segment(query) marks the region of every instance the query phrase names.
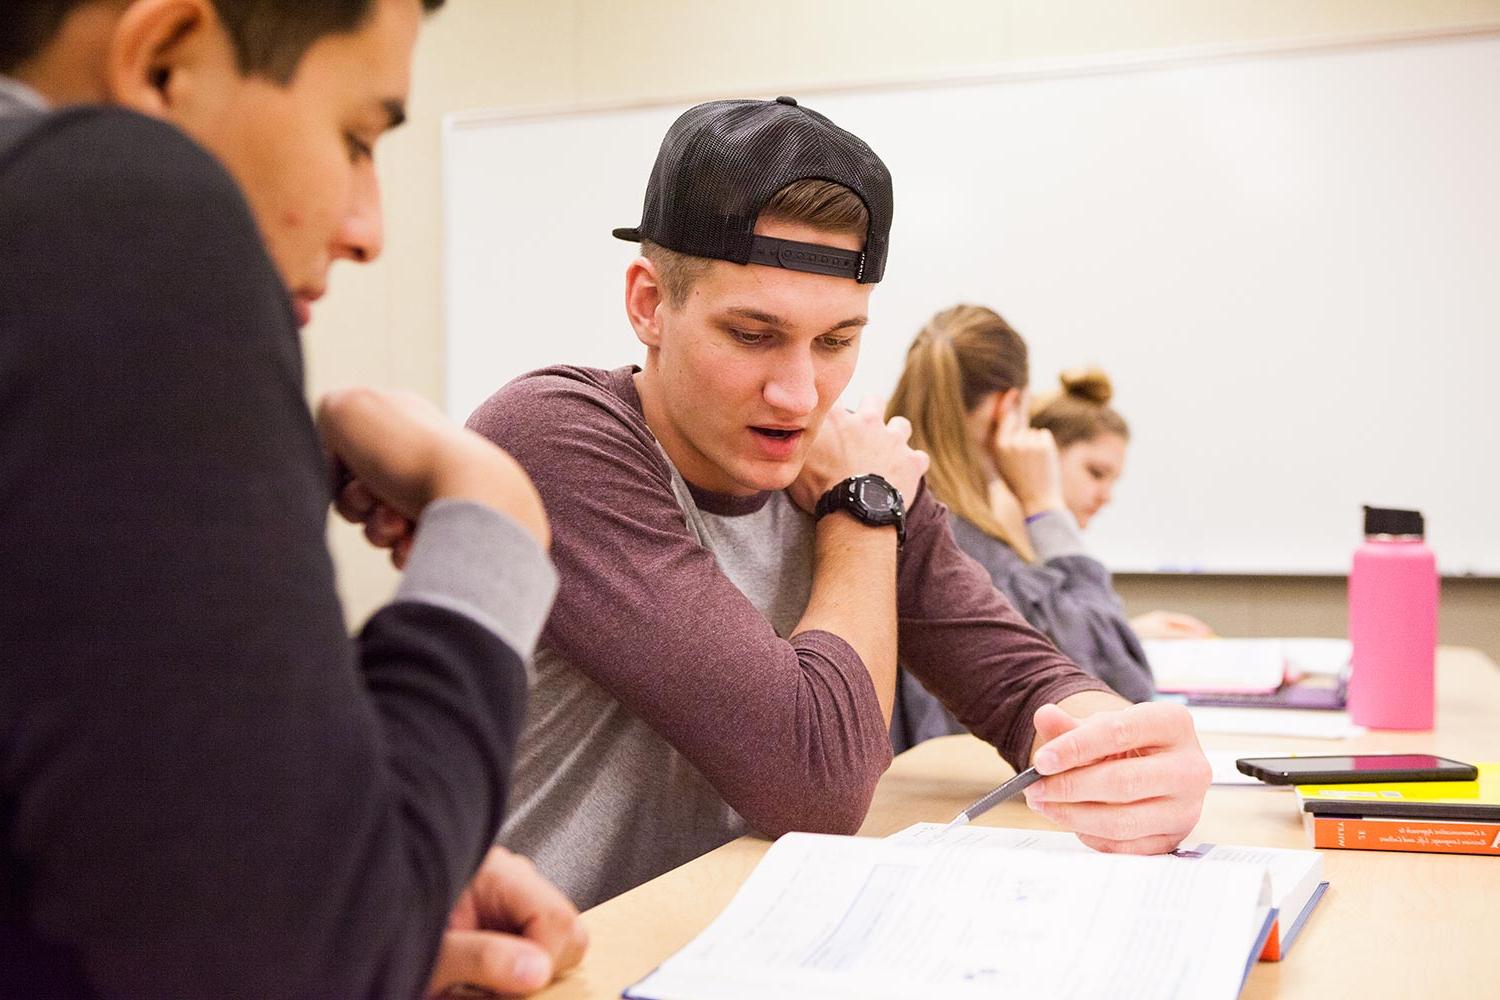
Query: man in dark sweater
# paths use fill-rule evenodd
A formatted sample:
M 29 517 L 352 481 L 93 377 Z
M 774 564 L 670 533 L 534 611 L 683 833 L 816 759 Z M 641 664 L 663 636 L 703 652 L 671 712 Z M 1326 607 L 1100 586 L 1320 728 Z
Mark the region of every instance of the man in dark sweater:
M 380 251 L 380 217 L 371 152 L 377 137 L 400 121 L 418 23 L 442 0 L 35 0 L 7 5 L 0 26 L 0 631 L 0 996 L 408 997 L 467 981 L 514 993 L 536 988 L 579 959 L 584 941 L 575 910 L 521 858 L 488 848 L 501 819 L 527 685 L 526 664 L 555 592 L 546 519 L 530 482 L 507 455 L 412 398 L 368 389 L 325 399 L 315 422 L 304 401 L 298 332 L 335 259 L 370 260 Z M 407 568 L 396 597 L 352 641 L 345 631 L 324 536 L 332 469 L 339 483 L 338 508 Z

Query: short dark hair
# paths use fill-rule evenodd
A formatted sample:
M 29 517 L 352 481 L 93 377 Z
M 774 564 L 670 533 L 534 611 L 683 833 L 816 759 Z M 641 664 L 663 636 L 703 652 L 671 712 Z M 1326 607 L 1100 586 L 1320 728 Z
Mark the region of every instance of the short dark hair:
M 266 77 L 281 85 L 289 82 L 307 49 L 323 36 L 356 31 L 371 14 L 376 0 L 211 0 L 233 43 L 241 73 Z M 5 0 L 9 9 L 0 25 L 0 73 L 9 74 L 43 50 L 60 29 L 68 15 L 91 0 Z M 441 7 L 446 0 L 420 0 L 424 12 L 430 13 Z

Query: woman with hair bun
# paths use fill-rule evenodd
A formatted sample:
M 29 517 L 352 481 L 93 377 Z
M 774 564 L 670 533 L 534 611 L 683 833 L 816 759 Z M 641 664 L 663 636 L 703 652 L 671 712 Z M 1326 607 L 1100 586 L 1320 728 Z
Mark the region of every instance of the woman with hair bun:
M 1109 404 L 1114 392 L 1108 375 L 1095 367 L 1067 370 L 1059 376 L 1060 388 L 1034 402 L 1031 417 L 1031 426 L 1051 433 L 1058 451 L 1063 501 L 1082 530 L 1112 498 L 1112 488 L 1123 472 L 1129 429 L 1123 417 Z M 1137 617 L 1129 621 L 1139 637 L 1146 639 L 1171 638 L 1203 638 L 1213 636 L 1210 627 L 1191 615 L 1157 610 Z
M 1058 448 L 1064 501 L 1082 529 L 1112 497 L 1112 487 L 1123 471 L 1129 429 L 1123 418 L 1109 403 L 1113 396 L 1113 388 L 1108 375 L 1098 368 L 1077 368 L 1059 374 L 1060 388 L 1034 399 L 1030 418 L 1031 426 L 1050 431 Z
M 1057 447 L 1050 431 L 1029 426 L 1027 345 L 994 310 L 963 304 L 936 314 L 915 338 L 886 416 L 904 415 L 913 426 L 911 444 L 931 456 L 927 485 L 948 506 L 956 542 L 988 570 L 994 583 L 1032 625 L 1050 637 L 1064 654 L 1132 701 L 1150 700 L 1155 690 L 1144 652 L 1126 619 L 1105 567 L 1086 553 L 1075 520 L 1066 503 Z M 891 738 L 898 751 L 931 737 L 964 730 L 910 675 L 902 674 Z

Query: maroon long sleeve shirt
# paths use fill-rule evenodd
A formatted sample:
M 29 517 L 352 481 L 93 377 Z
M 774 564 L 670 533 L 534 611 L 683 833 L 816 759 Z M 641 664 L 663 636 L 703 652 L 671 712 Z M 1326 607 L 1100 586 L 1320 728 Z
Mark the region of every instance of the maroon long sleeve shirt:
M 549 513 L 561 589 L 537 655 L 537 674 L 501 842 L 526 853 L 581 906 L 593 905 L 751 830 L 774 836 L 790 830 L 853 833 L 891 756 L 887 727 L 868 671 L 850 644 L 825 630 L 791 634 L 806 607 L 812 579 L 813 521 L 781 492 L 735 498 L 694 489 L 674 470 L 645 421 L 630 368 L 609 371 L 556 367 L 523 376 L 493 395 L 471 418 L 469 425 L 509 450 L 533 477 Z M 1015 612 L 981 567 L 956 547 L 943 506 L 921 489 L 911 505 L 898 576 L 899 658 L 969 729 L 994 744 L 1014 767 L 1027 766 L 1036 708 L 1078 692 L 1108 689 L 1076 668 Z

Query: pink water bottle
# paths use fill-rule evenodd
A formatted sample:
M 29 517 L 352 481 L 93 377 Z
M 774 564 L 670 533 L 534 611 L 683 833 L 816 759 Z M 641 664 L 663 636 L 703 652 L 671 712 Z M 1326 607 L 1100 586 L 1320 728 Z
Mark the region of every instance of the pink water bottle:
M 1434 722 L 1434 673 L 1437 624 L 1438 579 L 1434 554 L 1424 541 L 1424 517 L 1419 511 L 1364 507 L 1366 541 L 1355 553 L 1349 579 L 1349 636 L 1352 646 L 1352 666 L 1348 690 L 1348 707 L 1353 723 L 1377 729 L 1431 730 Z

